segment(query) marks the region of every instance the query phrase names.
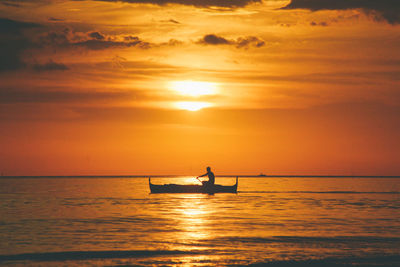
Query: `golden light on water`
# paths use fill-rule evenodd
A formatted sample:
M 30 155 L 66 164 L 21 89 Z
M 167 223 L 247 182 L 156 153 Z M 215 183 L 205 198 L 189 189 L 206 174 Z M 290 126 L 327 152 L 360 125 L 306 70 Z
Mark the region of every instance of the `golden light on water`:
M 185 195 L 181 202 L 180 206 L 176 208 L 176 213 L 180 213 L 179 220 L 179 224 L 183 231 L 181 236 L 182 240 L 199 240 L 210 237 L 214 234 L 210 230 L 209 226 L 206 219 L 211 214 L 213 209 L 210 206 L 208 201 L 209 197 L 208 195 L 195 196 L 191 195 Z
M 173 90 L 181 95 L 187 96 L 196 97 L 207 95 L 213 95 L 218 93 L 217 86 L 215 83 L 198 81 L 186 80 L 188 81 L 177 81 L 171 82 L 169 87 Z
M 212 105 L 212 104 L 207 102 L 189 101 L 185 101 L 181 102 L 177 102 L 175 103 L 175 107 L 179 109 L 191 111 L 196 111 L 200 110 L 204 108 L 211 107 Z

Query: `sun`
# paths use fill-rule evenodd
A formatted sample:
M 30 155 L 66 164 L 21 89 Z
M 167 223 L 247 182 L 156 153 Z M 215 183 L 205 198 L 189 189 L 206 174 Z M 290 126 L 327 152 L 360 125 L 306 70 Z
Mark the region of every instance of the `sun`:
M 178 109 L 181 109 L 191 111 L 197 111 L 207 107 L 210 107 L 211 105 L 210 103 L 206 102 L 188 101 L 184 101 L 186 102 L 176 102 L 175 105 Z
M 217 86 L 215 83 L 198 81 L 186 80 L 188 81 L 177 81 L 171 82 L 169 87 L 174 91 L 180 94 L 181 95 L 187 96 L 196 97 L 207 95 L 212 95 L 217 94 Z

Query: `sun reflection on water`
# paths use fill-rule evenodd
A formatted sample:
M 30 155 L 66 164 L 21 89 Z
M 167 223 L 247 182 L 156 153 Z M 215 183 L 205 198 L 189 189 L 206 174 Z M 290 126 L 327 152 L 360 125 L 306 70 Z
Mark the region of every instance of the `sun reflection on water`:
M 181 213 L 180 214 L 178 221 L 182 231 L 181 235 L 181 239 L 183 240 L 192 242 L 200 239 L 209 238 L 212 234 L 207 224 L 207 216 L 209 216 L 211 212 L 211 208 L 209 206 L 209 202 L 203 200 L 208 197 L 203 195 L 195 197 L 188 195 L 183 198 L 181 204 L 177 208 L 177 214 Z

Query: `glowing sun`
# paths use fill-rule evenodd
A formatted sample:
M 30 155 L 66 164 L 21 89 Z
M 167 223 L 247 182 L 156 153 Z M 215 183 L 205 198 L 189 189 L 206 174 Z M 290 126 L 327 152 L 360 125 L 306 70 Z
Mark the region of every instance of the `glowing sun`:
M 171 82 L 170 87 L 173 90 L 181 95 L 195 97 L 197 97 L 205 95 L 212 95 L 217 94 L 217 87 L 215 83 L 208 82 L 204 82 L 187 80 L 188 81 L 177 81 Z
M 211 105 L 210 103 L 204 102 L 190 101 L 186 101 L 184 102 L 176 102 L 175 105 L 178 109 L 181 109 L 191 111 L 197 111 L 203 108 L 210 107 Z

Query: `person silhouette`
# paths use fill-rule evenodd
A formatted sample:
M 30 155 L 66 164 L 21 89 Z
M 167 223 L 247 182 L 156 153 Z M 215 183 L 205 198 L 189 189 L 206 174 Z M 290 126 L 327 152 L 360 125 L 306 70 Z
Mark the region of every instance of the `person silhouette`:
M 197 179 L 200 177 L 208 176 L 209 180 L 207 181 L 202 181 L 203 185 L 206 186 L 213 186 L 215 183 L 215 177 L 213 172 L 212 172 L 210 167 L 207 167 L 207 173 L 204 174 L 197 177 Z

